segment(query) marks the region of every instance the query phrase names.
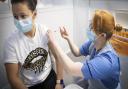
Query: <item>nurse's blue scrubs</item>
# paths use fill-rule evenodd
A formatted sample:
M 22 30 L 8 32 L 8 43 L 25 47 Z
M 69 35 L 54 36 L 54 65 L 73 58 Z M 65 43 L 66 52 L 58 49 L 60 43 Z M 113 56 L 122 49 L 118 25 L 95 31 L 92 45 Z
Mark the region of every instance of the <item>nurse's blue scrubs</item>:
M 85 56 L 89 55 L 91 57 L 87 60 L 85 60 L 83 66 L 81 70 L 84 76 L 85 81 L 86 80 L 89 80 L 89 88 L 87 89 L 115 89 L 117 88 L 119 84 L 120 68 L 120 63 L 118 55 L 116 53 L 112 47 L 108 42 L 105 46 L 105 47 L 100 50 L 101 51 L 96 52 L 96 50 L 93 45 L 93 42 L 89 41 L 85 43 L 80 47 L 80 53 Z

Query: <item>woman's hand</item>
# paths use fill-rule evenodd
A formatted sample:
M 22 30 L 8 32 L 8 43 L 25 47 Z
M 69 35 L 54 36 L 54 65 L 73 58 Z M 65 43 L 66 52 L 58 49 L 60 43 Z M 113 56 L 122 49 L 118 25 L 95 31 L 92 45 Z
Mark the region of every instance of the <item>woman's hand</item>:
M 62 38 L 66 39 L 67 41 L 69 38 L 69 34 L 66 28 L 64 27 L 60 27 L 60 31 Z

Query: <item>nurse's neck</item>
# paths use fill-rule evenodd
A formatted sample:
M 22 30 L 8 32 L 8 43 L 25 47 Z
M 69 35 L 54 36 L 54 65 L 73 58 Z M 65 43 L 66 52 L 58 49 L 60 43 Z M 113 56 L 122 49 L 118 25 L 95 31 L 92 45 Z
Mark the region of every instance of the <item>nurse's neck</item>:
M 34 25 L 31 31 L 30 31 L 26 33 L 23 33 L 29 38 L 34 38 L 36 31 L 36 29 L 35 25 Z
M 96 51 L 98 51 L 102 49 L 106 44 L 108 40 L 106 38 L 106 34 L 103 33 L 103 34 L 98 35 L 98 36 L 95 41 L 94 46 L 96 49 Z

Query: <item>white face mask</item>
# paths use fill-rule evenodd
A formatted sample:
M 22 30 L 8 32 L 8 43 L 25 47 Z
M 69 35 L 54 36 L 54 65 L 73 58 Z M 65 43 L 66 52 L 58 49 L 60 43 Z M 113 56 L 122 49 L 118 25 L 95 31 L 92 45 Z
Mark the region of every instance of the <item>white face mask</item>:
M 24 33 L 31 31 L 33 26 L 32 21 L 32 17 L 29 17 L 29 18 L 21 20 L 14 19 L 14 24 L 16 25 L 17 29 Z

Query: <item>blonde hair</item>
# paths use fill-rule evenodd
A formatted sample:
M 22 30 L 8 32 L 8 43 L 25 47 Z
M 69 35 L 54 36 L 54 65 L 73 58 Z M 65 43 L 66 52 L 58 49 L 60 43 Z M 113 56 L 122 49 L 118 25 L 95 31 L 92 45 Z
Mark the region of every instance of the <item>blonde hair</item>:
M 118 30 L 122 29 L 118 27 L 120 26 L 115 26 L 115 22 L 114 17 L 111 13 L 105 10 L 96 10 L 92 21 L 92 25 L 93 31 L 97 34 L 105 33 L 106 35 L 106 39 L 110 39 L 112 37 L 114 30 L 118 31 Z

